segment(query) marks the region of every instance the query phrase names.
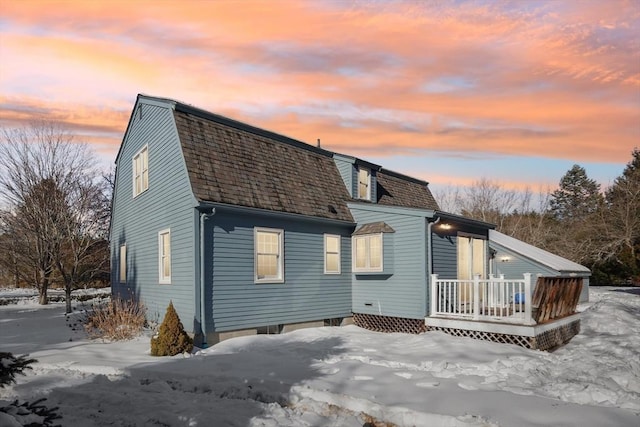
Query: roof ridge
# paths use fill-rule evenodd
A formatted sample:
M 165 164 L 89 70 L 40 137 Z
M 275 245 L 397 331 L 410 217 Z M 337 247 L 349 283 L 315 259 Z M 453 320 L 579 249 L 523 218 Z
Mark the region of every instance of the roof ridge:
M 260 136 L 265 137 L 278 142 L 309 151 L 328 157 L 332 157 L 334 153 L 330 151 L 284 135 L 242 122 L 241 121 L 217 114 L 192 105 L 187 104 L 174 100 L 175 104 L 175 109 L 180 112 L 193 115 L 227 126 L 254 134 Z
M 415 183 L 427 185 L 429 185 L 429 182 L 424 180 L 407 175 L 402 173 L 387 169 L 383 167 L 380 170 L 381 172 L 394 177 L 411 181 Z

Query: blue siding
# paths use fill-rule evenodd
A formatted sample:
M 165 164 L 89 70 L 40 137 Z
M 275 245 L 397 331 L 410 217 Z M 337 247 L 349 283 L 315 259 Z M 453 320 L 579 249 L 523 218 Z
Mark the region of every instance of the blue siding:
M 241 214 L 218 207 L 216 215 L 207 221 L 206 257 L 211 260 L 208 264 L 206 273 L 208 290 L 206 297 L 207 307 L 208 331 L 227 331 L 237 329 L 310 321 L 351 316 L 351 288 L 350 235 L 354 226 L 342 226 L 314 221 L 285 219 L 257 214 Z M 254 283 L 254 227 L 268 227 L 284 230 L 284 283 Z M 324 275 L 324 233 L 341 235 L 341 275 Z
M 361 209 L 350 205 L 352 213 L 359 225 L 375 222 L 383 221 L 392 227 L 395 231 L 392 236 L 385 234 L 384 243 L 384 266 L 385 274 L 378 275 L 354 275 L 353 282 L 353 312 L 359 313 L 412 318 L 423 318 L 426 313 L 426 234 L 424 216 L 410 215 L 400 213 L 378 212 L 373 209 Z M 386 274 L 389 269 L 393 274 Z M 393 264 L 387 267 L 388 262 Z
M 371 188 L 371 202 L 376 204 L 377 200 L 377 178 L 375 170 L 371 171 L 371 184 L 370 182 Z
M 494 243 L 490 243 L 490 247 L 496 251 L 495 257 L 492 261 L 492 273 L 496 275 L 504 274 L 507 279 L 521 279 L 524 273 L 531 273 L 534 277 L 533 281 L 537 275 L 544 276 L 557 276 L 558 272 L 526 258 L 514 252 L 500 246 Z M 502 262 L 501 259 L 507 256 L 509 257 L 509 262 Z
M 350 196 L 353 197 L 354 193 L 354 182 L 357 182 L 357 176 L 355 176 L 355 168 L 353 163 L 339 158 L 334 157 L 334 161 L 348 191 Z
M 126 297 L 132 293 L 142 300 L 146 306 L 148 319 L 162 321 L 169 301 L 172 301 L 186 329 L 192 332 L 195 314 L 194 291 L 195 278 L 194 265 L 194 201 L 178 139 L 171 108 L 161 104 L 140 102 L 141 110 L 134 109 L 129 128 L 118 157 L 112 218 L 111 241 L 113 294 Z M 148 145 L 149 189 L 133 199 L 132 178 L 132 158 L 144 145 Z M 171 229 L 171 250 L 172 284 L 159 284 L 159 267 L 158 232 L 164 229 Z M 118 284 L 119 246 L 126 243 L 127 249 L 127 284 Z
M 439 278 L 446 279 L 457 279 L 457 240 L 456 236 L 440 235 L 436 233 L 432 233 L 433 262 L 432 266 L 434 274 L 438 274 Z

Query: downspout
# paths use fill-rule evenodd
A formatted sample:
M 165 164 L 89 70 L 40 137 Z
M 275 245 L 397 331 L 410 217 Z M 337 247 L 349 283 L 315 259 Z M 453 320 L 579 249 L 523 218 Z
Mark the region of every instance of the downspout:
M 434 222 L 428 222 L 427 231 L 427 282 L 429 283 L 428 290 L 430 292 L 432 286 L 431 281 L 431 276 L 433 273 L 433 262 L 432 239 L 432 226 L 436 224 L 442 219 L 438 216 Z M 430 307 L 430 309 L 431 310 L 434 308 Z M 427 298 L 427 303 L 429 300 Z M 429 314 L 427 312 L 427 317 Z
M 433 222 L 428 222 L 427 235 L 428 257 L 427 256 L 428 265 L 427 272 L 429 279 L 433 273 L 432 248 L 432 229 L 433 225 L 435 225 L 440 222 L 441 218 L 437 216 L 437 219 Z
M 202 349 L 207 347 L 206 343 L 207 339 L 206 320 L 205 287 L 205 259 L 204 255 L 205 251 L 205 233 L 204 220 L 216 214 L 216 210 L 213 207 L 211 213 L 200 212 L 200 279 L 200 321 L 201 331 L 203 336 L 201 345 Z

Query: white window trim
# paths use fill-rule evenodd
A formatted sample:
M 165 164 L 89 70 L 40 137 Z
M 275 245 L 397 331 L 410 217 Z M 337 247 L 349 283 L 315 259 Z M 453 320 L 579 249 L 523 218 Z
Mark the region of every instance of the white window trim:
M 254 227 L 254 283 L 284 283 L 284 230 L 282 229 L 278 229 L 262 227 Z M 258 252 L 257 237 L 259 232 L 278 233 L 278 277 L 258 278 Z
M 371 200 L 371 192 L 372 174 L 370 169 L 363 167 L 358 166 L 357 190 L 356 188 L 358 199 L 365 200 Z M 360 171 L 367 171 L 368 178 L 367 189 L 366 195 L 363 197 L 361 197 L 360 192 Z
M 170 229 L 165 229 L 158 232 L 158 272 L 159 274 L 158 279 L 160 284 L 171 284 L 172 275 L 171 242 L 171 233 Z M 168 235 L 169 241 L 169 252 L 168 256 L 169 260 L 169 275 L 164 277 L 163 260 L 163 251 L 164 249 L 162 235 Z
M 138 196 L 148 190 L 149 186 L 149 158 L 148 143 L 138 151 L 132 158 L 132 189 L 134 198 Z M 146 155 L 146 160 L 147 169 L 146 167 L 147 176 L 146 187 L 142 188 L 139 193 L 137 192 L 136 181 L 137 174 L 136 165 L 136 161 L 144 152 Z M 140 176 L 141 180 L 145 170 L 144 171 L 144 167 L 140 172 Z
M 339 235 L 328 234 L 324 234 L 324 274 L 333 274 L 337 275 L 341 274 L 341 236 Z M 327 238 L 332 238 L 338 238 L 338 245 L 337 250 L 338 260 L 337 271 L 329 271 L 327 268 L 327 254 L 329 253 L 327 249 Z M 330 253 L 334 254 L 337 252 L 332 252 Z
M 119 269 L 118 276 L 119 274 L 118 281 L 120 283 L 127 283 L 127 265 L 126 248 L 126 244 L 122 244 L 119 249 Z
M 374 233 L 372 234 L 368 234 L 353 236 L 352 239 L 352 268 L 354 273 L 358 273 L 381 272 L 384 270 L 384 242 L 383 233 Z M 379 236 L 381 245 L 380 246 L 381 253 L 380 254 L 380 266 L 375 268 L 370 267 L 371 256 L 370 251 L 370 238 L 373 236 Z M 356 262 L 356 247 L 357 249 L 356 240 L 363 239 L 365 240 L 366 260 L 366 267 L 362 268 L 358 268 Z

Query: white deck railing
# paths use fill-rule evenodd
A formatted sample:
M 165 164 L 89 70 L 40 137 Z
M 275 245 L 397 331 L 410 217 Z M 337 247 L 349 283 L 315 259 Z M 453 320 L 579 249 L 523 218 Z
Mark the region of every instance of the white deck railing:
M 532 317 L 532 294 L 531 273 L 525 273 L 523 279 L 516 280 L 490 276 L 488 279 L 481 279 L 479 275 L 470 280 L 461 280 L 439 279 L 436 274 L 431 275 L 431 316 L 478 321 L 488 321 L 531 325 L 536 324 Z

